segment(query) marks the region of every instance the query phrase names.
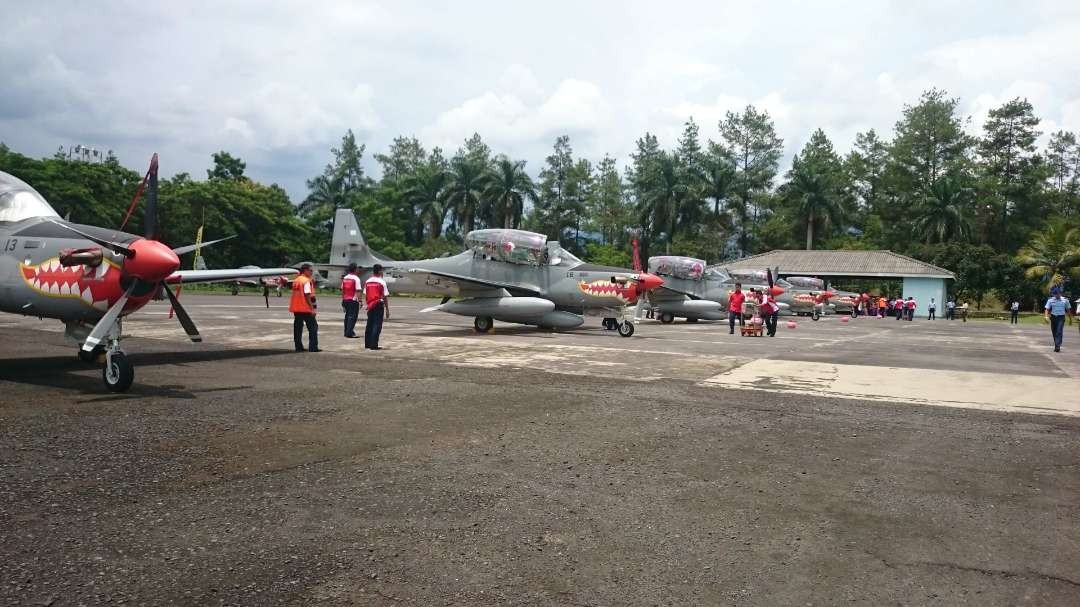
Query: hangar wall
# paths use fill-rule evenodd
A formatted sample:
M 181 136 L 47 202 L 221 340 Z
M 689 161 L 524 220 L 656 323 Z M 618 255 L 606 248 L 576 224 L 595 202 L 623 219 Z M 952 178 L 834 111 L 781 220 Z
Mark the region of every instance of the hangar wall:
M 944 318 L 946 295 L 945 280 L 940 278 L 903 278 L 902 298 L 914 297 L 916 301 L 916 317 L 926 317 L 928 313 L 928 305 L 932 297 L 936 301 L 936 317 Z

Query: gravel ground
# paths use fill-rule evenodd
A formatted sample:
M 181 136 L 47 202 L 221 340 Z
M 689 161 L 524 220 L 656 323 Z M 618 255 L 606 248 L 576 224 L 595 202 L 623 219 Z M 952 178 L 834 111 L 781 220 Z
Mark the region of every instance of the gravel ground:
M 724 390 L 679 379 L 634 380 L 511 369 L 473 368 L 364 353 L 295 355 L 276 346 L 180 351 L 169 341 L 134 338 L 127 343 L 139 372 L 130 395 L 103 395 L 98 372 L 72 360 L 70 349 L 19 328 L 0 327 L 0 339 L 20 346 L 0 363 L 0 605 L 262 605 L 266 604 L 393 605 L 1036 604 L 1080 605 L 1080 419 Z

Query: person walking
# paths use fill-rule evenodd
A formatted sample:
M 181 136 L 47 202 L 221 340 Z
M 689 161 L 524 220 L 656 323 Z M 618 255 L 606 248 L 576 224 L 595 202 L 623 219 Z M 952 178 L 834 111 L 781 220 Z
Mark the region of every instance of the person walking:
M 290 312 L 294 314 L 293 331 L 295 352 L 305 352 L 302 342 L 303 329 L 306 325 L 308 333 L 308 352 L 319 352 L 318 343 L 318 327 L 316 319 L 317 307 L 314 285 L 312 265 L 306 263 L 301 266 L 299 275 L 292 281 L 292 294 L 289 307 Z
M 761 307 L 764 322 L 768 336 L 775 337 L 778 323 L 779 306 L 774 297 L 771 293 L 764 291 L 764 300 Z
M 360 307 L 360 296 L 362 292 L 362 283 L 357 273 L 357 263 L 350 263 L 347 272 L 343 277 L 341 286 L 342 296 L 342 305 L 345 314 L 344 321 L 344 338 L 359 338 L 355 333 L 355 326 L 358 319 Z
M 387 284 L 383 278 L 383 266 L 376 263 L 373 267 L 373 275 L 364 284 L 365 302 L 367 309 L 367 324 L 365 328 L 365 348 L 372 350 L 381 350 L 379 343 L 384 318 L 389 318 L 390 314 L 388 298 L 389 292 Z
M 1014 300 L 1010 305 L 1010 324 L 1018 324 L 1018 318 L 1020 305 L 1018 301 Z
M 935 320 L 936 304 L 934 298 L 932 298 L 928 306 L 928 320 Z
M 262 278 L 263 294 L 266 308 L 269 309 L 269 296 L 270 288 L 269 284 Z
M 893 311 L 897 320 L 901 320 L 904 316 L 904 301 L 902 296 L 894 300 L 894 309 Z
M 965 324 L 968 316 L 969 304 L 965 300 L 960 307 L 961 316 L 963 321 Z
M 1051 296 L 1047 301 L 1044 307 L 1044 317 L 1050 324 L 1054 345 L 1054 352 L 1060 352 L 1063 339 L 1064 327 L 1066 315 L 1072 317 L 1072 310 L 1069 301 L 1062 296 L 1060 287 L 1054 286 L 1051 291 Z
M 956 304 L 954 298 L 949 298 L 946 305 L 946 319 L 950 321 L 955 319 L 955 310 Z
M 742 316 L 742 307 L 745 300 L 745 295 L 741 289 L 741 283 L 736 282 L 734 292 L 730 294 L 728 310 L 729 314 L 729 334 L 734 334 L 735 323 L 738 318 L 740 326 L 744 326 L 744 320 Z
M 906 320 L 913 321 L 915 311 L 916 307 L 916 303 L 913 297 L 909 296 L 907 300 L 904 305 L 906 312 Z

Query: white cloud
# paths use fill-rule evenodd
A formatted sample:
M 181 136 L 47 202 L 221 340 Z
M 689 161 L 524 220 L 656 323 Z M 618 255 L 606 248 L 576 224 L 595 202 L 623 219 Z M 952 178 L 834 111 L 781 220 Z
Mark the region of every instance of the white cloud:
M 371 152 L 382 151 L 396 135 L 418 135 L 426 146 L 441 145 L 451 152 L 476 131 L 497 151 L 527 160 L 535 172 L 558 134 L 569 133 L 576 152 L 596 160 L 607 152 L 625 162 L 637 139 L 648 129 L 673 146 L 686 118 L 694 116 L 704 138 L 718 138 L 717 122 L 750 102 L 770 112 L 790 157 L 817 127 L 823 128 L 843 153 L 858 131 L 873 128 L 888 138 L 904 104 L 915 103 L 923 90 L 937 86 L 960 98 L 977 131 L 989 109 L 1017 96 L 1031 99 L 1046 131 L 1080 128 L 1080 4 L 1044 0 L 987 8 L 980 2 L 913 4 L 842 0 L 832 3 L 689 1 L 670 11 L 643 0 L 587 3 L 557 0 L 541 4 L 509 4 L 493 0 L 448 4 L 408 0 L 392 3 L 352 0 L 214 3 L 202 0 L 178 6 L 107 0 L 58 10 L 51 2 L 27 3 L 7 18 L 0 42 L 0 71 L 5 77 L 0 103 L 0 135 L 8 145 L 30 154 L 48 155 L 59 145 L 82 143 L 116 149 L 123 161 L 136 167 L 155 150 L 161 152 L 164 170 L 202 174 L 211 153 L 224 148 L 244 158 L 254 178 L 281 182 L 299 199 L 305 179 L 319 172 L 346 128 L 353 128 Z

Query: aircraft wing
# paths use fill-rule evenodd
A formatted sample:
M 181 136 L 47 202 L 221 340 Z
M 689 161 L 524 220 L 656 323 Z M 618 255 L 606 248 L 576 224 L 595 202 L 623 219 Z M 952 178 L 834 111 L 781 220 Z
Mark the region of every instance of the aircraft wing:
M 504 296 L 508 293 L 527 293 L 531 295 L 541 295 L 540 291 L 533 287 L 487 280 L 444 272 L 427 270 L 418 268 L 413 268 L 406 271 L 412 275 L 427 276 L 437 280 L 456 283 L 459 291 L 465 297 Z
M 299 273 L 296 269 L 288 268 L 254 268 L 250 269 L 230 269 L 196 270 L 176 271 L 164 281 L 169 284 L 180 284 L 225 281 L 247 278 L 289 276 Z
M 682 300 L 686 298 L 693 300 L 699 299 L 696 295 L 670 287 L 666 285 L 662 285 L 651 292 L 649 296 L 651 302 L 659 303 L 663 301 Z

